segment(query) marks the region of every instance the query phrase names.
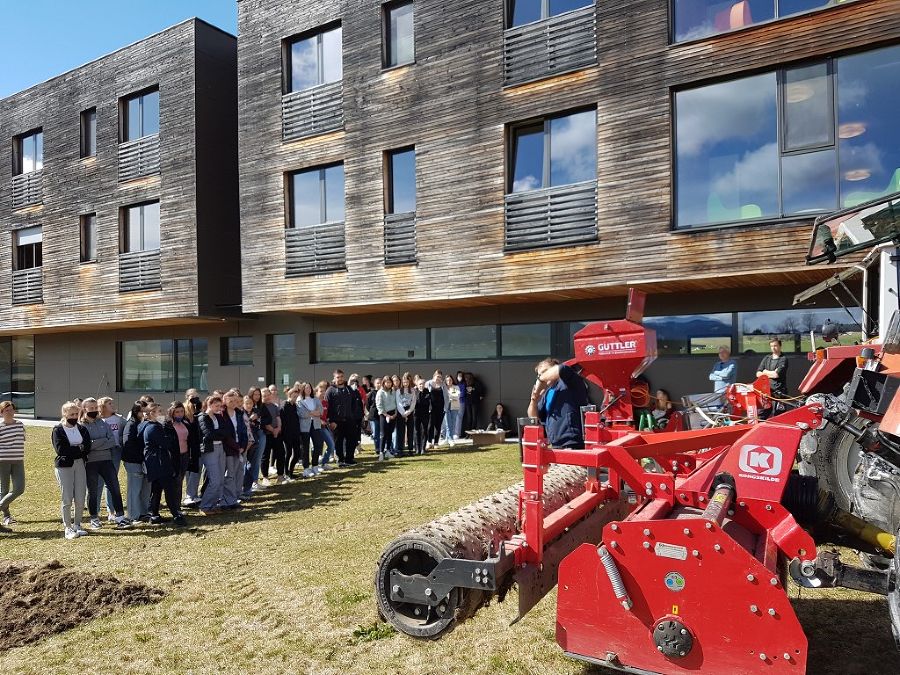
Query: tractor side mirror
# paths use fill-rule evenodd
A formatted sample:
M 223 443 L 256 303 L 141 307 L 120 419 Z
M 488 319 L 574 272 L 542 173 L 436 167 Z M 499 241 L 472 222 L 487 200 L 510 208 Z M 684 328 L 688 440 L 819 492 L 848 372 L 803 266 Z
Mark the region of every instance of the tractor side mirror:
M 826 319 L 826 323 L 822 327 L 822 334 L 824 342 L 836 342 L 839 337 L 839 329 L 837 325 Z

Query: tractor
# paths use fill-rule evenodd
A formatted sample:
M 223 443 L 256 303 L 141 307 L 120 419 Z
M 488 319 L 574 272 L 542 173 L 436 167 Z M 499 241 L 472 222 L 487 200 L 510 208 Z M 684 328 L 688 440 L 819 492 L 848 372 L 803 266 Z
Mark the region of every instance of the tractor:
M 809 589 L 844 587 L 887 595 L 895 638 L 900 634 L 900 569 L 895 554 L 897 525 L 888 497 L 900 472 L 900 380 L 892 357 L 900 352 L 895 253 L 900 237 L 900 217 L 891 217 L 900 195 L 816 220 L 808 262 L 829 261 L 870 248 L 866 261 L 878 261 L 878 276 L 862 264 L 864 294 L 875 298 L 873 282 L 883 286 L 876 325 L 873 306 L 863 304 L 867 337 L 880 331 L 881 337 L 856 345 L 836 345 L 834 331 L 826 325 L 823 336 L 833 343 L 815 350 L 801 403 L 763 417 L 755 414 L 767 397 L 755 384 L 729 390 L 729 403 L 749 414 L 750 422 L 681 430 L 640 430 L 632 397 L 639 374 L 656 358 L 656 334 L 642 323 L 644 296 L 632 290 L 625 319 L 591 323 L 575 334 L 573 366 L 604 392 L 603 405 L 583 408 L 584 449 L 551 448 L 538 419 L 519 419 L 523 482 L 398 536 L 385 547 L 376 567 L 375 586 L 379 614 L 400 632 L 419 639 L 439 639 L 492 600 L 502 601 L 515 584 L 520 619 L 556 586 L 557 590 L 556 641 L 570 657 L 629 673 L 806 673 L 807 639 L 786 592 L 790 581 Z M 821 543 L 849 543 L 870 555 L 861 564 L 848 564 Z M 807 301 L 821 292 L 851 291 L 846 270 L 797 301 Z

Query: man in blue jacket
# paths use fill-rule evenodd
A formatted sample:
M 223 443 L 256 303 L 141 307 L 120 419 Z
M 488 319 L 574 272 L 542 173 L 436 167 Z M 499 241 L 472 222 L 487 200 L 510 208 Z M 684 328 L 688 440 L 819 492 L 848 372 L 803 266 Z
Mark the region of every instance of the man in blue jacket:
M 719 360 L 714 366 L 709 375 L 709 380 L 714 382 L 714 392 L 718 394 L 724 394 L 728 387 L 736 382 L 736 363 L 731 359 L 730 348 L 723 346 L 718 349 Z
M 587 388 L 581 376 L 570 367 L 551 357 L 538 363 L 535 368 L 537 379 L 532 391 L 528 412 L 529 417 L 537 417 L 544 424 L 547 437 L 551 445 L 556 448 L 583 448 L 584 444 L 581 414 L 581 407 L 588 405 Z

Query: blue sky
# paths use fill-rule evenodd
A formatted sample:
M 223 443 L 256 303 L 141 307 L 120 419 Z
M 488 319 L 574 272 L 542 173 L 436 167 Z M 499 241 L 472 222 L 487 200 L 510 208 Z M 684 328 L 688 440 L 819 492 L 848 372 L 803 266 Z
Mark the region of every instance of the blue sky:
M 0 42 L 0 99 L 48 79 L 186 19 L 195 16 L 233 34 L 237 32 L 237 0 L 0 0 L 0 24 L 3 28 L 3 38 Z

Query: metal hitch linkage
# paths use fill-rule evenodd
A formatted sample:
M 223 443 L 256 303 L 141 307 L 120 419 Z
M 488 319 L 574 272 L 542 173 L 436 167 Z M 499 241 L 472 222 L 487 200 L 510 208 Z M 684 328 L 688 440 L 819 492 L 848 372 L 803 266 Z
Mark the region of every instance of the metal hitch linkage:
M 392 601 L 414 603 L 432 606 L 437 606 L 455 588 L 469 588 L 492 592 L 497 592 L 504 578 L 514 568 L 514 554 L 504 553 L 499 556 L 480 561 L 450 558 L 445 558 L 427 575 L 406 575 L 396 570 L 390 571 L 390 597 Z

